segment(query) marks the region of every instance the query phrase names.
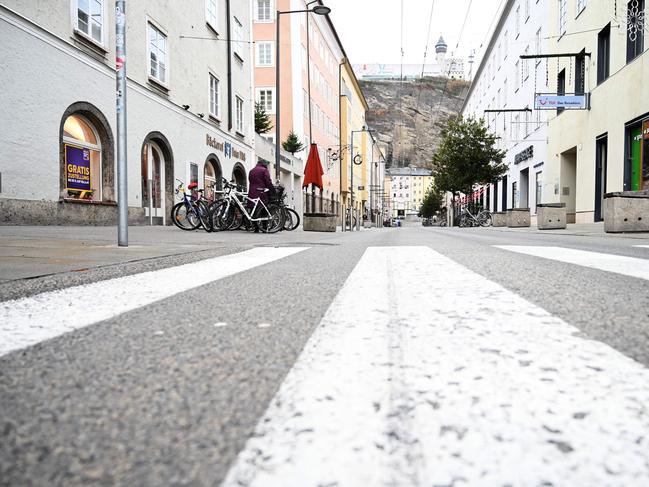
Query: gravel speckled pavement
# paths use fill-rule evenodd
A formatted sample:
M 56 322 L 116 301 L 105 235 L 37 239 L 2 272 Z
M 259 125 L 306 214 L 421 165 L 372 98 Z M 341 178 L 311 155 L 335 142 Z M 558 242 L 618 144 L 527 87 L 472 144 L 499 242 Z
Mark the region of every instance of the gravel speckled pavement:
M 274 235 L 186 232 L 171 228 L 130 228 L 131 248 L 116 249 L 114 228 L 78 227 L 39 228 L 1 227 L 0 342 L 19 332 L 33 339 L 0 357 L 0 486 L 217 485 L 323 486 L 401 485 L 646 485 L 649 473 L 649 414 L 647 410 L 649 349 L 649 279 L 623 273 L 637 259 L 649 262 L 649 235 L 603 235 L 596 230 L 567 233 L 505 232 L 494 229 L 449 229 L 409 226 L 352 233 L 316 234 L 299 231 Z M 69 327 L 55 335 L 46 318 L 29 321 L 17 331 L 3 321 L 18 306 L 48 306 L 70 295 Z M 620 258 L 624 265 L 612 272 L 590 265 L 590 261 L 566 262 L 581 251 Z M 310 443 L 333 454 L 344 437 L 360 442 L 354 465 L 334 454 L 323 456 L 308 450 Z M 100 321 L 79 319 L 110 299 L 148 299 L 105 311 Z M 200 278 L 192 265 L 227 262 L 234 266 L 228 275 Z M 237 271 L 240 255 L 262 248 L 260 264 Z M 561 247 L 564 261 L 529 254 L 536 247 Z M 285 449 L 286 444 L 306 445 L 298 458 Z M 163 278 L 178 273 L 178 292 Z M 287 413 L 293 423 L 275 427 Z M 291 248 L 283 258 L 272 249 Z M 129 292 L 129 283 L 137 283 L 137 292 Z M 479 374 L 482 385 L 471 385 Z

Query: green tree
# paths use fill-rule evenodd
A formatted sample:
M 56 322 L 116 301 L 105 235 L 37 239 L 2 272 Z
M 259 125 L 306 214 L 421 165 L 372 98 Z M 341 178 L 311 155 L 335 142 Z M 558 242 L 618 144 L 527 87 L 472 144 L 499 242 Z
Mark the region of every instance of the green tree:
M 426 193 L 420 209 L 420 215 L 425 218 L 430 218 L 438 212 L 442 210 L 442 207 L 444 199 L 444 192 L 441 190 L 434 184 Z
M 288 136 L 286 140 L 282 144 L 283 149 L 289 153 L 293 154 L 302 150 L 306 147 L 302 144 L 296 134 L 292 130 Z
M 483 119 L 464 118 L 460 117 L 449 119 L 442 132 L 442 140 L 433 158 L 433 172 L 437 187 L 443 191 L 450 191 L 454 196 L 459 192 L 470 195 L 476 185 L 483 185 L 497 182 L 507 171 L 507 164 L 502 162 L 507 152 L 496 148 L 496 135 L 490 132 Z
M 255 132 L 259 134 L 263 134 L 269 132 L 273 127 L 272 123 L 269 116 L 261 103 L 257 102 L 255 104 Z

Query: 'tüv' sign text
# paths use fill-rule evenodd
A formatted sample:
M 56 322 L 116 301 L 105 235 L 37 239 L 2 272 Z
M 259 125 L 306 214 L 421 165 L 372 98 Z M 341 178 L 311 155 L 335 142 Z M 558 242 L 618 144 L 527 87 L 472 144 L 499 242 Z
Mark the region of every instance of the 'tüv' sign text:
M 583 110 L 588 108 L 586 95 L 536 95 L 535 100 L 535 109 L 540 110 L 547 110 L 563 108 L 564 109 L 579 109 Z

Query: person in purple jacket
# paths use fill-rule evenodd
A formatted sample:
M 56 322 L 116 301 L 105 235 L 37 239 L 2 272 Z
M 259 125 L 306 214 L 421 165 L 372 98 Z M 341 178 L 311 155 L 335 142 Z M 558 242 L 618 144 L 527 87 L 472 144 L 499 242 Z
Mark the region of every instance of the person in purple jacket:
M 249 172 L 248 178 L 249 182 L 248 187 L 248 195 L 250 199 L 260 198 L 266 205 L 268 202 L 268 195 L 274 193 L 274 189 L 268 168 L 268 162 L 261 159 L 259 159 L 256 166 Z M 259 232 L 259 227 L 257 222 L 253 222 L 255 234 Z M 251 211 L 255 203 L 248 201 L 247 205 L 250 212 Z M 268 192 L 264 190 L 268 188 Z

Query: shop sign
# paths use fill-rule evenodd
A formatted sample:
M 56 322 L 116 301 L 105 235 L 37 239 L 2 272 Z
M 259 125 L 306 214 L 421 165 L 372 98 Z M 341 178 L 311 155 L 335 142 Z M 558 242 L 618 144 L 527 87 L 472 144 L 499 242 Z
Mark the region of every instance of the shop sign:
M 66 189 L 72 189 L 89 191 L 91 188 L 90 150 L 65 144 L 65 151 L 66 185 Z
M 545 95 L 537 94 L 535 98 L 535 109 L 538 110 L 570 109 L 584 110 L 588 108 L 587 99 L 587 95 Z
M 237 149 L 229 142 L 221 142 L 207 134 L 206 137 L 206 144 L 210 147 L 223 153 L 225 157 L 238 159 L 245 162 L 246 160 L 246 152 Z
M 516 155 L 514 160 L 514 164 L 518 164 L 529 159 L 533 158 L 533 146 L 529 146 L 529 147 L 522 151 Z

